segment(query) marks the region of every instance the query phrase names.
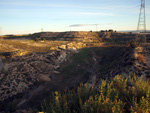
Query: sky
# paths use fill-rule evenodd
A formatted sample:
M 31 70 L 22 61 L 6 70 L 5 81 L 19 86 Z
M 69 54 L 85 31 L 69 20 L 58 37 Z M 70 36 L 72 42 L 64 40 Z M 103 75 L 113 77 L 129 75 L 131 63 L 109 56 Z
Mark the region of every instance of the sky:
M 140 0 L 0 0 L 0 35 L 13 34 L 25 34 L 37 32 L 41 32 L 42 27 L 44 32 L 45 31 L 54 32 L 73 31 L 93 31 L 106 30 L 111 29 L 119 31 L 128 30 L 136 30 L 137 28 L 138 20 L 140 9 Z M 150 0 L 145 0 L 146 6 L 146 27 L 149 31 L 150 29 Z

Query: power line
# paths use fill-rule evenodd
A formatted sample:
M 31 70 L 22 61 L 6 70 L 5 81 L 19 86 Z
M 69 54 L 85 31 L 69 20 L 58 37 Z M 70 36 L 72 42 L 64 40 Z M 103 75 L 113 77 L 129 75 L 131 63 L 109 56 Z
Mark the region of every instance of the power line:
M 88 20 L 92 17 L 93 18 L 98 18 L 96 16 L 92 15 L 85 16 L 81 15 L 79 16 L 79 14 L 76 18 L 76 14 L 74 19 L 76 20 L 71 20 L 71 23 L 75 23 L 79 21 L 79 17 L 82 17 L 84 18 L 84 22 L 86 20 Z M 121 15 L 127 13 L 128 15 L 129 11 L 136 10 L 137 10 L 137 9 L 139 6 L 140 5 L 136 6 L 133 8 L 132 8 L 125 10 L 122 9 L 121 11 L 118 7 L 119 10 L 115 10 L 114 14 L 115 13 L 120 13 L 116 15 Z M 105 6 L 105 8 L 110 7 L 111 9 L 111 5 L 112 7 L 114 3 L 116 6 L 116 3 L 112 2 L 112 4 Z M 93 7 L 89 8 L 88 12 L 90 10 L 92 10 L 96 8 L 91 8 Z M 106 18 L 102 18 L 104 19 L 108 19 L 111 17 L 104 17 Z M 63 23 L 70 23 L 70 21 L 66 21 Z M 113 8 L 110 13 L 114 10 Z M 134 2 L 130 2 L 131 4 Z M 96 7 L 97 11 L 98 9 Z M 119 5 L 119 4 L 118 3 L 118 5 Z M 116 17 L 116 16 L 115 15 L 115 17 Z
M 117 2 L 115 2 L 113 1 L 106 4 L 100 5 L 98 9 L 98 6 L 95 6 L 95 7 L 91 7 L 88 9 L 88 13 L 89 11 L 98 10 L 99 11 L 99 8 L 101 8 L 102 7 L 103 8 L 104 7 L 104 8 L 110 8 L 111 9 L 111 11 L 114 10 L 112 6 L 116 5 L 117 3 L 119 7 L 119 4 L 122 4 L 122 3 L 128 3 L 123 1 L 123 2 L 121 1 L 121 2 L 119 2 L 117 1 Z M 75 22 L 78 22 L 79 17 L 83 17 L 89 19 L 89 17 L 92 17 L 93 19 L 94 15 L 89 15 L 86 17 L 86 15 L 83 16 L 82 14 L 80 15 L 79 13 L 78 15 L 74 15 L 74 17 L 75 17 L 74 19 L 76 20 L 71 20 L 71 22 L 75 23 Z M 63 23 L 70 23 L 70 20 L 69 21 L 65 21 Z M 65 17 L 66 19 L 68 18 L 69 19 L 71 17 L 67 16 L 67 18 Z M 120 12 L 121 10 L 119 9 L 119 10 L 117 10 L 117 12 L 119 11 Z M 128 1 L 128 0 L 125 0 L 125 1 Z M 110 18 L 110 17 L 107 17 L 107 18 Z M 131 4 L 132 2 L 130 2 Z M 96 16 L 95 18 L 97 18 Z M 87 12 L 87 9 L 86 9 Z M 124 10 L 124 11 L 126 11 Z M 76 17 L 76 16 L 78 16 Z M 84 8 L 84 7 L 83 7 Z M 111 12 L 110 12 L 111 13 Z M 76 19 L 75 18 L 76 18 Z M 85 19 L 84 19 L 85 20 Z

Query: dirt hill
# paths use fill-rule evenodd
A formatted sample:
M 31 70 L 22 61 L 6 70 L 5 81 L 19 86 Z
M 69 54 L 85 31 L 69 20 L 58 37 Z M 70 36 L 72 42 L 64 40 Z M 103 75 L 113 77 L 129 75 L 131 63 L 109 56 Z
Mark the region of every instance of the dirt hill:
M 29 38 L 44 37 L 50 40 L 43 42 L 28 41 L 4 40 L 0 41 L 1 43 L 1 51 L 5 50 L 6 46 L 9 46 L 6 51 L 0 53 L 4 64 L 3 68 L 0 74 L 0 111 L 6 111 L 15 112 L 19 109 L 18 113 L 25 109 L 29 109 L 30 108 L 35 109 L 40 106 L 44 99 L 49 100 L 49 93 L 53 91 L 63 91 L 67 88 L 71 89 L 77 86 L 82 82 L 89 82 L 89 87 L 93 86 L 96 88 L 100 83 L 100 79 L 109 79 L 113 77 L 118 74 L 126 78 L 129 74 L 133 77 L 134 73 L 140 77 L 142 73 L 146 80 L 149 76 L 149 72 L 150 68 L 149 63 L 150 60 L 149 55 L 149 46 L 134 47 L 130 46 L 129 42 L 134 39 L 133 34 L 123 34 L 111 33 L 110 38 L 105 38 L 101 41 L 99 40 L 101 35 L 102 34 L 90 32 L 66 32 L 64 33 L 40 33 L 34 34 Z M 24 51 L 28 51 L 28 55 L 16 52 L 20 49 L 24 52 Z M 45 48 L 40 51 L 36 48 L 41 48 Z M 56 41 L 51 41 L 52 39 L 58 40 Z M 120 37 L 124 35 L 126 37 Z M 21 46 L 24 44 L 26 46 Z
M 1 75 L 1 99 L 2 105 L 8 106 L 5 102 L 9 103 L 11 99 L 11 106 L 15 102 L 17 108 L 21 108 L 25 109 L 31 107 L 35 108 L 40 105 L 44 98 L 49 98 L 49 92 L 56 90 L 60 91 L 66 88 L 71 88 L 80 84 L 80 82 L 89 82 L 92 86 L 98 84 L 100 79 L 102 78 L 106 79 L 114 76 L 118 74 L 122 74 L 125 72 L 127 72 L 123 75 L 134 74 L 126 70 L 132 68 L 132 57 L 133 49 L 129 47 L 120 47 L 111 46 L 107 47 L 103 47 L 99 48 L 92 47 L 74 51 L 66 50 L 54 51 L 56 52 L 41 54 L 32 54 L 25 56 L 16 57 L 9 60 L 5 63 L 4 71 Z M 2 106 L 2 108 L 6 107 Z

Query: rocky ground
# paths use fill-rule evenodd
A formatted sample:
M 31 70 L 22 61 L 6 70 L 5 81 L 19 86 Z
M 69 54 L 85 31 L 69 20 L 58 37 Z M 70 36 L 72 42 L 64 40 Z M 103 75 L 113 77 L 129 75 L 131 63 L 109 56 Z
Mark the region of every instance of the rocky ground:
M 6 61 L 1 74 L 0 77 L 0 101 L 2 101 L 15 95 L 19 93 L 24 91 L 34 84 L 35 82 L 40 81 L 40 82 L 45 81 L 51 81 L 51 79 L 54 73 L 58 73 L 54 71 L 59 67 L 60 63 L 64 61 L 66 59 L 67 53 L 66 51 L 55 51 L 51 53 L 39 54 L 37 54 L 33 53 L 29 55 L 12 58 L 7 61 Z
M 134 65 L 135 71 L 134 70 L 135 74 L 139 75 L 143 75 L 145 78 L 149 78 L 150 76 L 150 46 L 147 45 L 145 46 L 136 47 L 134 53 L 135 63 Z

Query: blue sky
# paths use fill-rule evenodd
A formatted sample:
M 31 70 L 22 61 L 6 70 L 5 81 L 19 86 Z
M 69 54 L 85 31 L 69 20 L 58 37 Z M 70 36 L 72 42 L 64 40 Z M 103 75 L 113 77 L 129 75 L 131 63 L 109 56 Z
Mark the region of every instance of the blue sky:
M 112 29 L 119 31 L 120 30 L 135 30 L 137 29 L 137 25 L 140 7 L 140 0 L 85 0 L 0 0 L 0 30 L 1 34 L 24 34 L 29 33 L 40 32 L 42 27 L 44 31 L 54 31 L 52 32 L 61 31 L 88 31 L 92 30 L 95 31 L 96 29 L 96 23 L 97 25 L 97 30 L 101 30 Z M 145 0 L 146 4 L 146 19 L 147 29 L 150 29 L 150 2 L 149 0 Z

